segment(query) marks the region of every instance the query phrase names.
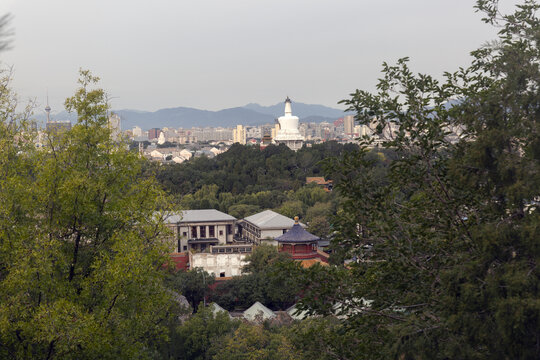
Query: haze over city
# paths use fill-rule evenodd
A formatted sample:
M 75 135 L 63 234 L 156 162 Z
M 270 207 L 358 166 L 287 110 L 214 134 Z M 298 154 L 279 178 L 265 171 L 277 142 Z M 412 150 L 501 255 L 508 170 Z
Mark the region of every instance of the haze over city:
M 296 1 L 219 1 L 215 0 L 191 2 L 165 1 L 108 1 L 100 0 L 89 2 L 58 0 L 45 1 L 31 0 L 23 1 L 7 0 L 0 3 L 0 14 L 11 13 L 13 17 L 11 25 L 15 33 L 12 49 L 1 54 L 3 62 L 14 67 L 14 89 L 22 99 L 35 99 L 40 112 L 45 103 L 47 90 L 52 112 L 61 112 L 64 100 L 75 90 L 79 68 L 89 69 L 102 79 L 101 86 L 109 92 L 113 109 L 136 109 L 152 111 L 161 108 L 183 106 L 214 110 L 244 105 L 251 102 L 269 105 L 282 101 L 286 94 L 300 102 L 338 107 L 337 102 L 356 89 L 373 90 L 383 61 L 392 62 L 401 57 L 410 56 L 413 70 L 437 75 L 470 63 L 469 52 L 496 35 L 496 29 L 480 22 L 481 15 L 473 11 L 474 1 L 458 0 L 453 2 L 428 0 L 390 1 L 345 0 L 327 1 L 300 0 Z M 503 10 L 511 8 L 513 0 L 500 4 Z

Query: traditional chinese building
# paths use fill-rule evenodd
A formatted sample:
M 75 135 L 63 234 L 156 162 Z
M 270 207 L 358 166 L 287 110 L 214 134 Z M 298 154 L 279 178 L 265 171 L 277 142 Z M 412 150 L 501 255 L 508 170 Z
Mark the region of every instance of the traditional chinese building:
M 317 243 L 320 238 L 303 229 L 303 228 L 299 223 L 299 218 L 295 216 L 295 223 L 291 229 L 282 235 L 275 238 L 278 243 L 278 248 L 280 252 L 286 252 L 290 254 L 294 260 L 298 260 L 319 259 L 320 257 L 317 248 Z

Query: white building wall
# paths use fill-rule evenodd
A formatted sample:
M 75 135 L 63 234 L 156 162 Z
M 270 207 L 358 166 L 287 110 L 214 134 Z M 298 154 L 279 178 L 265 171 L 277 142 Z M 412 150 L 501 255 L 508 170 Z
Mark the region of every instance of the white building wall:
M 265 241 L 265 239 L 269 238 L 273 239 L 284 234 L 284 230 L 286 231 L 290 229 L 273 229 L 271 230 L 262 230 L 261 233 L 261 241 Z M 273 245 L 277 245 L 277 242 L 276 242 L 273 240 L 268 243 L 271 243 Z
M 204 253 L 195 253 L 190 255 L 190 266 L 192 269 L 198 267 L 203 269 L 209 273 L 214 274 L 215 277 L 220 277 L 220 274 L 224 273 L 225 277 L 237 276 L 241 274 L 241 268 L 248 263 L 245 260 L 247 254 L 231 253 L 220 254 Z
M 218 224 L 210 222 L 206 223 L 199 223 L 184 224 L 179 227 L 180 249 L 177 251 L 185 251 L 189 248 L 188 243 L 188 239 L 191 238 L 191 227 L 195 226 L 197 230 L 197 238 L 202 238 L 200 226 L 205 226 L 205 232 L 206 238 L 210 238 L 210 237 L 218 239 L 218 244 L 221 245 L 232 242 L 234 234 L 234 228 L 231 224 L 231 234 L 227 235 L 227 224 Z M 210 226 L 214 226 L 214 236 L 210 236 Z

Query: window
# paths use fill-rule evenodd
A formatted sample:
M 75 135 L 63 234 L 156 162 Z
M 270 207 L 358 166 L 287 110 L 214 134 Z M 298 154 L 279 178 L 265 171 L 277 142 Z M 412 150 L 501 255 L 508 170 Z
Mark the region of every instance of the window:
M 223 234 L 223 230 L 219 230 L 219 235 L 222 236 Z
M 202 238 L 206 238 L 206 226 L 201 226 L 199 227 L 200 237 Z
M 288 231 L 285 229 L 281 230 L 283 231 L 283 235 L 284 234 Z
M 191 229 L 191 237 L 193 238 L 197 238 L 197 228 L 196 226 L 192 226 Z
M 185 232 L 182 232 L 182 236 L 187 237 L 187 232 L 183 231 Z
M 211 225 L 210 227 L 209 225 L 209 237 L 211 237 L 211 238 L 215 237 L 215 226 Z
M 220 276 L 221 278 L 225 277 L 225 272 L 220 272 Z
M 230 225 L 227 225 L 227 235 L 232 234 L 232 225 L 228 224 Z
M 183 247 L 184 252 L 185 251 L 187 251 L 187 247 L 185 244 Z

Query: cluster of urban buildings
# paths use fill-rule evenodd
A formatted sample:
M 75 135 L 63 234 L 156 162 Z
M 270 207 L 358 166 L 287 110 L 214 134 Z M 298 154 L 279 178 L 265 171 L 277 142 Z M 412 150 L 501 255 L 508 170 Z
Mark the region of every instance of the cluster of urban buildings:
M 348 115 L 333 122 L 307 123 L 300 123 L 298 117 L 292 115 L 291 100 L 287 97 L 285 101 L 284 115 L 279 117 L 274 124 L 266 124 L 258 126 L 250 126 L 238 125 L 234 128 L 214 127 L 184 129 L 180 128 L 152 128 L 144 131 L 139 125 L 127 130 L 121 131 L 121 118 L 116 114 L 109 115 L 109 125 L 114 139 L 128 139 L 138 143 L 140 154 L 155 161 L 183 163 L 193 157 L 204 156 L 211 158 L 227 150 L 234 143 L 257 146 L 263 148 L 271 144 L 283 144 L 296 151 L 304 145 L 310 146 L 315 143 L 333 140 L 343 143 L 352 142 L 360 136 L 372 134 L 367 126 L 355 125 L 354 116 Z M 50 116 L 51 109 L 48 104 L 45 109 L 47 116 L 46 131 L 39 131 L 37 146 L 43 146 L 48 133 L 57 133 L 71 128 L 71 121 L 51 121 Z
M 305 225 L 300 223 L 297 218 L 291 219 L 273 211 L 268 210 L 240 219 L 214 209 L 203 209 L 199 210 L 186 210 L 167 216 L 165 222 L 170 231 L 170 236 L 166 239 L 173 250 L 171 256 L 177 268 L 185 270 L 195 268 L 201 268 L 218 278 L 227 278 L 241 274 L 241 268 L 246 264 L 245 259 L 253 251 L 253 247 L 263 244 L 268 244 L 277 247 L 279 251 L 290 253 L 293 259 L 301 261 L 303 266 L 308 267 L 316 263 L 327 264 L 328 255 L 323 249 L 329 244 L 305 230 Z
M 287 97 L 285 101 L 284 115 L 276 119 L 276 124 L 266 124 L 259 126 L 250 126 L 238 125 L 233 128 L 194 128 L 190 129 L 154 128 L 145 131 L 138 126 L 124 132 L 126 137 L 139 143 L 139 149 L 141 154 L 149 159 L 156 161 L 181 163 L 195 157 L 204 156 L 211 158 L 226 151 L 234 143 L 256 146 L 263 148 L 271 144 L 283 144 L 296 151 L 304 145 L 308 146 L 312 144 L 332 140 L 343 143 L 354 142 L 358 137 L 371 134 L 371 130 L 366 126 L 355 124 L 353 115 L 348 115 L 333 122 L 309 123 L 300 123 L 298 117 L 292 115 L 291 100 Z
M 348 115 L 333 122 L 309 123 L 300 123 L 298 117 L 292 115 L 291 100 L 287 97 L 285 101 L 284 115 L 276 119 L 276 124 L 266 124 L 258 126 L 250 126 L 238 125 L 233 128 L 214 127 L 185 129 L 163 128 L 153 128 L 146 131 L 138 126 L 124 132 L 126 137 L 141 144 L 141 153 L 153 160 L 171 161 L 179 163 L 188 160 L 193 156 L 205 155 L 211 157 L 225 151 L 234 143 L 264 147 L 270 144 L 284 144 L 295 151 L 299 149 L 305 144 L 309 145 L 316 143 L 332 140 L 344 143 L 353 141 L 360 136 L 372 134 L 367 126 L 355 125 L 353 115 Z M 150 142 L 151 146 L 143 147 L 144 142 Z M 184 149 L 184 154 L 181 154 L 180 146 Z M 206 144 L 206 147 L 200 148 L 201 144 Z M 186 151 L 190 151 L 192 156 L 188 155 Z M 171 145 L 164 149 L 163 145 Z M 193 147 L 194 143 L 200 146 Z
M 140 126 L 136 126 L 129 130 L 121 131 L 121 118 L 115 114 L 110 115 L 108 125 L 111 129 L 111 136 L 115 139 L 126 138 L 138 143 L 140 154 L 153 161 L 181 163 L 195 157 L 204 156 L 211 158 L 228 150 L 233 143 L 256 146 L 263 148 L 271 144 L 284 144 L 294 151 L 299 150 L 303 145 L 310 146 L 315 143 L 319 143 L 332 140 L 342 143 L 356 142 L 359 137 L 372 136 L 375 146 L 385 138 L 390 137 L 397 131 L 397 125 L 390 123 L 381 136 L 375 135 L 372 127 L 365 125 L 357 125 L 353 115 L 347 115 L 332 122 L 308 123 L 300 123 L 298 117 L 292 115 L 291 100 L 287 97 L 285 101 L 284 114 L 277 119 L 275 124 L 266 124 L 258 126 L 250 126 L 238 125 L 234 128 L 214 127 L 184 129 L 180 128 L 154 128 L 144 131 Z M 47 114 L 46 132 L 39 131 L 37 146 L 41 146 L 46 139 L 46 133 L 59 132 L 71 128 L 71 123 L 67 121 L 50 121 L 50 114 L 51 109 L 47 103 L 45 110 Z M 448 129 L 448 139 L 453 142 L 458 140 L 462 129 Z

